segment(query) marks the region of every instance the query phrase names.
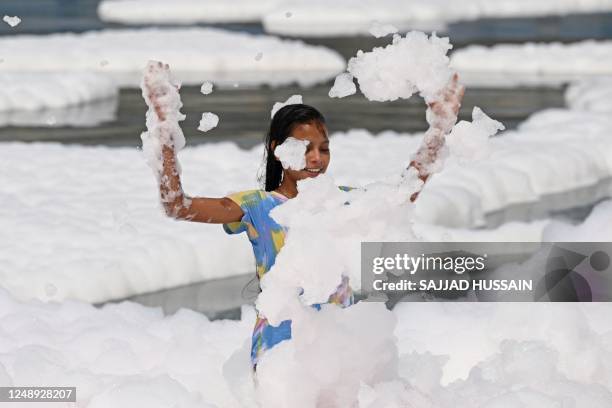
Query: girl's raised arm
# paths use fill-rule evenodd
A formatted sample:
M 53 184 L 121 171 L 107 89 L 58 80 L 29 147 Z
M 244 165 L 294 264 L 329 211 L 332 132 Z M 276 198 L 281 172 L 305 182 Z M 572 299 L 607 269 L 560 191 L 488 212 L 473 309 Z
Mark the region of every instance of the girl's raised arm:
M 424 135 L 422 143 L 409 164 L 408 168 L 415 168 L 418 172 L 418 177 L 425 183 L 429 177 L 433 173 L 432 167 L 436 161 L 445 143 L 445 136 L 450 133 L 457 120 L 458 112 L 464 95 L 465 89 L 458 81 L 458 75 L 455 73 L 447 86 L 439 95 L 437 99 L 429 103 L 426 115 L 427 120 L 430 126 Z M 420 190 L 412 194 L 411 201 L 414 202 L 418 196 Z
M 207 198 L 203 197 L 191 198 L 186 196 L 183 191 L 180 178 L 180 173 L 177 162 L 176 150 L 184 145 L 184 139 L 179 123 L 184 117 L 179 111 L 182 106 L 178 92 L 178 87 L 169 80 L 169 67 L 161 62 L 149 62 L 142 82 L 143 96 L 149 108 L 147 115 L 147 131 L 143 135 L 143 149 L 148 156 L 151 167 L 156 171 L 159 184 L 160 199 L 168 216 L 175 218 L 198 222 L 213 223 L 227 223 L 240 221 L 243 216 L 243 211 L 238 205 L 228 198 Z

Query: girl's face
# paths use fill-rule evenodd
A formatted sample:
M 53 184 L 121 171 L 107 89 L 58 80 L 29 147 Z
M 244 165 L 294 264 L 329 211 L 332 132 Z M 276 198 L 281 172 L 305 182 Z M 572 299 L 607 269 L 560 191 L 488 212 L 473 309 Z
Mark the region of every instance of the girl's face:
M 311 123 L 300 124 L 296 125 L 293 129 L 290 136 L 300 140 L 306 140 L 310 142 L 307 147 L 305 156 L 306 166 L 304 169 L 298 171 L 290 169 L 284 169 L 285 176 L 294 181 L 300 180 L 311 177 L 315 177 L 320 174 L 325 172 L 329 164 L 330 160 L 329 140 L 327 136 L 327 131 L 326 126 L 318 122 L 309 122 Z

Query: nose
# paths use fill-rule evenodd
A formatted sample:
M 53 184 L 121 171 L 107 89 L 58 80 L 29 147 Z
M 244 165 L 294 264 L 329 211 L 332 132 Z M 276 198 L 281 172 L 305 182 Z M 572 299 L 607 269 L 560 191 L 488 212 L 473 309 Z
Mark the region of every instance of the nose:
M 321 154 L 319 150 L 318 149 L 314 149 L 307 153 L 307 160 L 309 164 L 314 165 L 320 165 L 321 163 Z

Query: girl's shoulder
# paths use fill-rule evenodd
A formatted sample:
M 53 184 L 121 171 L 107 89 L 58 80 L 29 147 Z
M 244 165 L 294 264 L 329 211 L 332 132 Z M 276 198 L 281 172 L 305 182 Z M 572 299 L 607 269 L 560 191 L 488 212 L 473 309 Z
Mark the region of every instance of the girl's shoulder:
M 260 189 L 253 189 L 232 193 L 225 196 L 230 199 L 243 208 L 243 205 L 255 205 L 262 202 L 275 198 L 279 198 L 284 197 L 279 194 L 274 192 L 270 192 Z

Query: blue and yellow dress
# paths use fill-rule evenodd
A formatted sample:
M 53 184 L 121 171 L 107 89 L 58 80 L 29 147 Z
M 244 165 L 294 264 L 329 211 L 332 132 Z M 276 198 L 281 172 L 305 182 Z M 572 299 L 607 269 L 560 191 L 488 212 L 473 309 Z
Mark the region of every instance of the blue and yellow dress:
M 269 192 L 262 190 L 251 190 L 233 194 L 226 196 L 242 208 L 244 215 L 240 221 L 222 225 L 227 234 L 234 234 L 246 232 L 252 246 L 256 262 L 256 273 L 259 280 L 274 265 L 277 255 L 284 244 L 286 230 L 272 219 L 269 214 L 272 209 L 288 200 L 284 195 L 273 191 Z M 271 326 L 265 318 L 258 316 L 255 325 L 252 338 L 251 359 L 254 367 L 264 352 L 280 342 L 291 338 L 291 320 L 282 321 L 279 326 Z M 343 278 L 342 282 L 334 294 L 330 295 L 329 302 L 344 307 L 351 305 L 353 301 L 353 294 L 347 278 Z

